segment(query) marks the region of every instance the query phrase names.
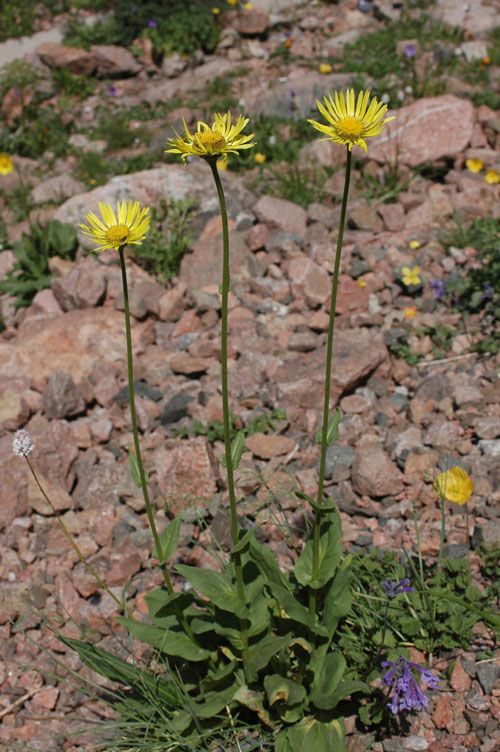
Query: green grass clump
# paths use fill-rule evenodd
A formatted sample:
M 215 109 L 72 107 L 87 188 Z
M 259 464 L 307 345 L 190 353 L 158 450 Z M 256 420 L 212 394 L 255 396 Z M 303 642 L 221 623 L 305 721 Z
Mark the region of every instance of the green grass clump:
M 188 198 L 179 201 L 161 202 L 159 209 L 152 208 L 152 218 L 151 227 L 146 241 L 140 246 L 134 247 L 134 256 L 138 263 L 147 271 L 152 274 L 162 283 L 167 281 L 178 273 L 181 261 L 190 244 L 190 215 L 196 205 L 193 199 Z

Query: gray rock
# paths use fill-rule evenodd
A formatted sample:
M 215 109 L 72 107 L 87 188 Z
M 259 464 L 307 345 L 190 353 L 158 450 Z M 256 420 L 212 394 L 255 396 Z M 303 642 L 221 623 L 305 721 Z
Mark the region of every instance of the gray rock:
M 184 393 L 178 393 L 171 398 L 163 409 L 160 418 L 160 424 L 166 426 L 177 422 L 188 415 L 187 407 L 194 398 Z
M 136 380 L 134 383 L 134 392 L 135 396 L 146 398 L 151 400 L 154 402 L 158 402 L 164 397 L 163 392 L 159 389 L 151 386 L 142 380 Z M 114 401 L 118 403 L 121 406 L 128 404 L 129 398 L 129 391 L 128 386 L 123 386 L 114 397 Z
M 341 480 L 347 479 L 350 475 L 349 469 L 351 468 L 354 460 L 354 451 L 351 446 L 347 445 L 332 444 L 327 450 L 326 454 L 325 475 L 328 479 L 333 477 L 334 482 L 338 482 Z M 339 475 L 339 470 L 342 471 L 340 474 L 344 475 L 347 470 L 347 478 L 337 478 L 333 476 Z
M 80 389 L 76 386 L 71 374 L 58 370 L 49 376 L 42 398 L 42 404 L 44 411 L 49 418 L 63 418 L 76 415 L 85 411 L 85 401 Z
M 354 491 L 359 494 L 377 498 L 385 496 L 398 494 L 404 487 L 402 474 L 386 453 L 380 444 L 375 443 L 361 446 L 357 449 L 352 469 L 352 483 Z
M 500 546 L 500 526 L 496 520 L 493 520 L 480 525 L 476 525 L 473 535 L 472 540 L 473 547 L 477 549 L 482 546 L 490 548 L 497 546 Z
M 500 673 L 500 669 L 493 659 L 492 661 L 476 664 L 476 674 L 483 690 L 486 695 L 491 695 L 493 689 Z

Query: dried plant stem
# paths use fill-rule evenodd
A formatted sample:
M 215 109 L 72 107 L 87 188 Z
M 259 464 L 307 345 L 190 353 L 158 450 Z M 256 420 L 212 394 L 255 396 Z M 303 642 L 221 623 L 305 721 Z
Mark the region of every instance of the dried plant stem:
M 352 163 L 352 152 L 346 148 L 347 156 L 345 178 L 335 257 L 330 304 L 325 371 L 325 380 L 322 429 L 318 487 L 316 500 L 318 508 L 323 505 L 324 484 L 329 416 L 329 408 L 331 392 L 331 382 L 333 351 L 333 341 L 335 322 L 335 313 L 339 280 L 340 266 L 350 180 Z M 319 560 L 319 553 L 320 531 L 322 514 L 321 510 L 316 508 L 313 535 L 312 579 L 317 575 Z M 317 603 L 315 590 L 311 588 L 309 594 L 309 611 L 312 617 L 315 614 Z
M 212 171 L 216 186 L 219 200 L 222 224 L 223 246 L 222 280 L 221 291 L 221 380 L 225 453 L 231 524 L 231 535 L 233 546 L 237 545 L 239 538 L 239 528 L 237 516 L 236 497 L 231 447 L 231 422 L 229 400 L 228 377 L 228 312 L 230 281 L 230 270 L 229 237 L 227 210 L 224 192 L 217 166 L 216 158 L 206 159 Z M 236 551 L 231 554 L 235 570 L 237 591 L 241 602 L 245 606 L 245 596 L 242 561 L 240 552 Z M 248 642 L 246 632 L 240 619 L 240 628 L 243 644 L 242 657 L 245 664 L 248 647 Z
M 28 456 L 25 453 L 25 458 L 33 478 L 40 492 L 52 511 L 56 518 L 60 528 L 81 562 L 87 571 L 94 579 L 101 589 L 103 589 L 114 600 L 121 610 L 123 610 L 124 604 L 112 591 L 96 571 L 89 563 L 76 542 L 74 537 L 70 532 L 64 522 L 59 513 L 55 508 L 50 498 L 43 487 L 31 462 Z

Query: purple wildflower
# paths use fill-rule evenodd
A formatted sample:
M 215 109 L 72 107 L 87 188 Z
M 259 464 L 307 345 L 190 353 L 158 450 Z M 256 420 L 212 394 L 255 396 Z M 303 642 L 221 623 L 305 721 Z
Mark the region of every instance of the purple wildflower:
M 372 2 L 369 0 L 357 0 L 357 10 L 358 10 L 363 13 L 368 13 L 372 11 L 373 9 Z
M 410 59 L 416 56 L 417 50 L 416 45 L 413 43 L 409 43 L 404 46 L 404 47 L 403 51 L 406 58 Z
M 439 680 L 429 669 L 423 668 L 416 663 L 400 657 L 396 662 L 382 661 L 381 666 L 389 669 L 382 678 L 383 685 L 393 689 L 392 700 L 388 705 L 393 714 L 406 710 L 422 710 L 428 706 L 429 700 L 419 684 L 419 679 L 425 684 L 428 689 L 436 689 Z M 415 678 L 415 671 L 421 672 L 419 678 Z
M 284 35 L 285 39 L 289 39 L 292 35 L 292 31 L 288 30 L 285 30 L 283 33 L 283 37 Z
M 118 95 L 118 91 L 116 87 L 112 84 L 111 83 L 108 87 L 108 92 L 109 96 L 114 97 L 115 97 Z
M 486 282 L 483 286 L 483 294 L 481 298 L 480 302 L 484 302 L 485 300 L 489 300 L 493 298 L 494 296 L 494 290 L 491 284 Z
M 157 19 L 149 19 L 147 24 L 149 28 L 153 29 L 157 28 L 158 24 L 156 20 Z
M 410 584 L 410 578 L 404 578 L 399 581 L 396 581 L 388 579 L 382 581 L 381 585 L 385 593 L 388 598 L 393 598 L 405 592 L 413 592 L 414 588 Z
M 430 285 L 434 293 L 435 300 L 440 300 L 444 297 L 445 293 L 445 288 L 443 280 L 439 279 L 434 279 L 430 281 Z

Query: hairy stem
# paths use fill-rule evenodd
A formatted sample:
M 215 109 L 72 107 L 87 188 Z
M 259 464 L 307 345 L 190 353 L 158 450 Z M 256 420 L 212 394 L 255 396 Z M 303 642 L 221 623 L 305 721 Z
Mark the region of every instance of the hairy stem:
M 333 352 L 333 342 L 335 322 L 335 316 L 341 257 L 352 163 L 352 152 L 347 148 L 347 156 L 344 187 L 342 201 L 332 283 L 327 340 L 327 345 L 325 369 L 325 380 L 322 429 L 318 487 L 316 500 L 318 508 L 323 505 L 324 484 L 328 430 Z M 319 562 L 319 548 L 321 521 L 322 515 L 321 510 L 316 508 L 313 535 L 313 547 L 312 578 L 316 578 Z M 312 617 L 315 614 L 317 603 L 315 590 L 311 588 L 309 594 L 309 611 Z

